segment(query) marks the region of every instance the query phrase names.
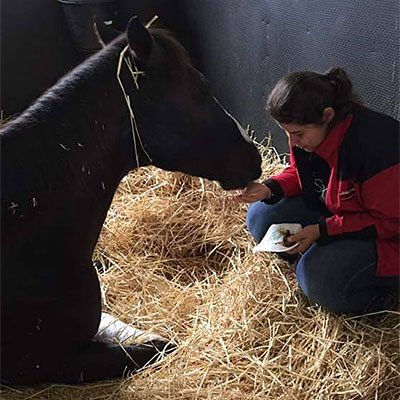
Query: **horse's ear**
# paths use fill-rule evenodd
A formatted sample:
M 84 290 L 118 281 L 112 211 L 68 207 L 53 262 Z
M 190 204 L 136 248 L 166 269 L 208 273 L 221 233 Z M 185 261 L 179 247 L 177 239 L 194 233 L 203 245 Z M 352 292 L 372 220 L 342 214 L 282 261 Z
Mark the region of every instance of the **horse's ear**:
M 94 18 L 93 25 L 95 33 L 100 43 L 103 47 L 109 43 L 121 34 L 119 31 L 109 26 L 98 18 Z
M 142 25 L 138 17 L 134 15 L 130 20 L 127 27 L 127 37 L 130 48 L 134 53 L 135 58 L 143 62 L 147 61 L 151 53 L 153 44 L 153 40 L 150 34 L 146 28 Z

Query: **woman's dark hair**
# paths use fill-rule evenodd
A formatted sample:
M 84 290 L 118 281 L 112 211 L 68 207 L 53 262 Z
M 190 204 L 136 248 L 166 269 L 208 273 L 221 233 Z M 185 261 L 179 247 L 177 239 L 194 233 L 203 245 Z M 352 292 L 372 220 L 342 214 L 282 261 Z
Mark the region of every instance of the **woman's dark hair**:
M 310 71 L 294 72 L 280 79 L 270 94 L 267 101 L 267 110 L 275 120 L 281 123 L 296 123 L 302 125 L 313 123 L 317 124 L 322 123 L 323 112 L 325 108 L 332 107 L 335 111 L 335 117 L 331 124 L 332 125 L 339 121 L 343 120 L 349 113 L 354 111 L 360 104 L 356 96 L 353 92 L 353 85 L 347 73 L 342 69 L 337 67 L 330 69 L 325 75 Z

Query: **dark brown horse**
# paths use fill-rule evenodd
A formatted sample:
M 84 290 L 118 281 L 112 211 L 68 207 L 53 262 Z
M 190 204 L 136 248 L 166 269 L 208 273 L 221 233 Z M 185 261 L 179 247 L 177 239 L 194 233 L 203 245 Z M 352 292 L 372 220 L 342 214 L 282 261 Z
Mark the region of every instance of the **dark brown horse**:
M 40 382 L 84 382 L 119 377 L 125 372 L 133 372 L 150 361 L 154 355 L 166 346 L 166 342 L 156 340 L 148 344 L 126 346 L 122 349 L 119 345 L 93 339 L 98 331 L 101 313 L 99 282 L 91 259 L 97 240 L 115 191 L 122 177 L 135 168 L 152 164 L 166 170 L 178 171 L 219 181 L 224 189 L 240 188 L 260 176 L 260 154 L 238 124 L 221 106 L 212 95 L 204 78 L 190 63 L 184 50 L 167 32 L 159 29 L 147 29 L 134 17 L 128 25 L 126 33 L 114 38 L 107 46 L 63 78 L 24 113 L 2 129 L 1 188 L 2 203 L 1 228 L 1 285 L 2 307 L 1 333 L 2 357 L 2 381 L 9 384 L 30 384 Z

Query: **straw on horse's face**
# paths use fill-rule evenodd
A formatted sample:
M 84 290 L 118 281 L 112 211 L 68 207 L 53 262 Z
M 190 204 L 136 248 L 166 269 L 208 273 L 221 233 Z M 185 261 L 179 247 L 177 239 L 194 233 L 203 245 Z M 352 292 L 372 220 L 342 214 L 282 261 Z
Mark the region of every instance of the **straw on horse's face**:
M 164 31 L 155 29 L 148 30 L 134 18 L 128 25 L 127 34 L 120 36 L 61 80 L 19 117 L 7 124 L 1 131 L 2 150 L 1 165 L 1 273 L 2 321 L 1 325 L 2 381 L 11 384 L 29 384 L 41 382 L 84 382 L 119 377 L 128 371 L 132 372 L 154 360 L 168 342 L 153 337 L 150 345 L 127 345 L 122 348 L 113 342 L 114 329 L 106 329 L 101 336 L 97 336 L 100 322 L 113 320 L 102 315 L 99 282 L 92 264 L 93 251 L 120 179 L 130 170 L 143 165 L 153 164 L 161 168 L 179 171 L 219 181 L 227 189 L 243 186 L 260 175 L 260 157 L 255 147 L 243 134 L 237 123 L 224 111 L 211 94 L 202 75 L 193 68 L 181 46 Z

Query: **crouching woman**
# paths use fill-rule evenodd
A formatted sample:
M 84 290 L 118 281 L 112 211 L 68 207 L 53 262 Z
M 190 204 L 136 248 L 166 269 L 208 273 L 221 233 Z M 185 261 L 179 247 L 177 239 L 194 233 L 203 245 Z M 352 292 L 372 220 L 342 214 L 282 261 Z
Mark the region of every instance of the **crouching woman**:
M 309 299 L 331 311 L 339 313 L 358 314 L 383 310 L 390 291 L 399 287 L 400 264 L 399 253 L 399 212 L 400 208 L 399 191 L 399 122 L 388 116 L 362 106 L 355 100 L 350 79 L 344 70 L 336 67 L 325 74 L 310 72 L 296 72 L 282 78 L 271 92 L 267 102 L 267 110 L 286 134 L 290 149 L 290 165 L 281 173 L 263 182 L 252 182 L 235 200 L 239 202 L 252 202 L 247 215 L 247 225 L 256 242 L 260 241 L 271 224 L 282 223 L 300 223 L 303 227 L 300 233 L 290 237 L 291 242 L 300 242 L 290 255 L 298 254 L 296 272 L 299 286 Z

